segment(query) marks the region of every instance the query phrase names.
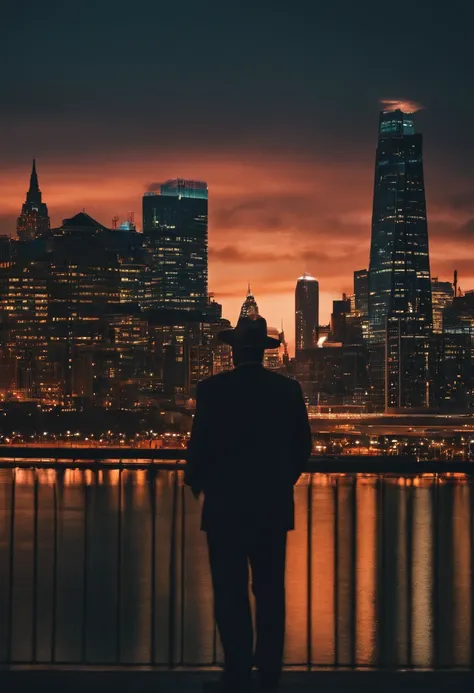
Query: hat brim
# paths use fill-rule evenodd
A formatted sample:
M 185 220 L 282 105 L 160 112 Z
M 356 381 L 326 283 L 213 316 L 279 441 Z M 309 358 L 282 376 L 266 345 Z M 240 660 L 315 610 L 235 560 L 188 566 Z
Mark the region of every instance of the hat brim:
M 222 330 L 218 335 L 218 339 L 232 347 L 236 346 L 241 347 L 253 348 L 274 349 L 279 348 L 281 343 L 280 340 L 267 336 L 258 341 L 253 342 L 245 342 L 237 331 L 233 329 Z

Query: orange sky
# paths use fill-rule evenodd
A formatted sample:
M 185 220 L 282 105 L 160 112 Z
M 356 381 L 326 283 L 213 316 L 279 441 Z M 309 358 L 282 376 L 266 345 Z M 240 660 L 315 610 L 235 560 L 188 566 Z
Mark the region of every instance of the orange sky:
M 253 150 L 250 154 L 232 152 L 212 157 L 199 155 L 150 157 L 128 153 L 124 160 L 96 161 L 86 158 L 77 162 L 74 168 L 43 159 L 37 161 L 40 186 L 54 225 L 84 208 L 92 216 L 109 226 L 113 215 L 118 215 L 123 221 L 132 209 L 139 227 L 141 223 L 141 196 L 150 184 L 173 176 L 207 180 L 209 187 L 209 287 L 224 308 L 224 316 L 235 322 L 249 280 L 261 312 L 272 326 L 279 327 L 283 321 L 291 352 L 294 341 L 294 288 L 297 277 L 307 270 L 320 280 L 321 322 L 328 322 L 332 299 L 352 290 L 352 271 L 368 266 L 373 175 L 373 151 L 362 161 L 312 159 L 297 155 L 278 158 Z M 457 181 L 434 163 L 427 178 L 427 190 L 432 274 L 447 280 L 456 266 L 459 270 L 461 288 L 466 289 L 474 285 L 474 274 L 469 257 L 473 227 L 469 206 L 451 202 L 458 189 Z M 13 233 L 29 179 L 29 161 L 23 167 L 3 168 L 0 172 L 0 231 Z

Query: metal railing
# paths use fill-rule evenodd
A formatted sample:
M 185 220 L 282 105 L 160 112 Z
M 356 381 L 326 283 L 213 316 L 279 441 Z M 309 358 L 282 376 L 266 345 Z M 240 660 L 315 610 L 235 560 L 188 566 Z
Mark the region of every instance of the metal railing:
M 56 469 L 98 469 L 102 468 L 115 469 L 164 469 L 175 470 L 184 468 L 187 450 L 181 449 L 98 447 L 71 447 L 0 446 L 0 469 L 15 466 L 19 468 Z M 305 471 L 319 473 L 359 473 L 376 474 L 383 473 L 406 474 L 474 474 L 474 461 L 457 459 L 448 461 L 436 460 L 417 461 L 414 456 L 392 455 L 386 457 L 370 455 L 318 455 L 309 458 Z
M 222 657 L 213 618 L 204 542 L 197 528 L 199 509 L 182 482 L 182 473 L 167 461 L 146 471 L 125 469 L 119 463 L 98 469 L 20 469 L 17 465 L 0 472 L 0 664 L 146 665 L 171 667 L 219 665 Z M 331 460 L 341 473 L 307 473 L 296 489 L 297 531 L 290 536 L 288 552 L 286 665 L 309 667 L 474 667 L 474 487 L 468 478 L 425 474 L 425 464 L 387 458 L 391 473 L 370 475 L 374 459 L 360 465 L 367 476 L 354 474 L 354 461 Z M 423 475 L 399 475 L 397 464 L 423 466 Z

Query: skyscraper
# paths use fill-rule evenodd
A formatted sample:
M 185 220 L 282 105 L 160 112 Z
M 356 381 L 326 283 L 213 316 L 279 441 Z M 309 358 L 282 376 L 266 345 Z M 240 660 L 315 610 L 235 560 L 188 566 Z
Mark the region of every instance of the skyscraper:
M 432 311 L 427 222 L 422 153 L 422 135 L 415 132 L 413 115 L 397 109 L 392 111 L 383 111 L 380 115 L 378 145 L 376 155 L 372 228 L 369 275 L 369 334 L 371 383 L 379 403 L 389 407 L 422 407 L 428 404 L 427 340 L 432 330 Z
M 240 313 L 240 317 L 247 317 L 251 315 L 259 315 L 259 311 L 257 303 L 255 298 L 251 291 L 250 283 L 249 282 L 247 295 L 242 305 Z
M 439 334 L 443 333 L 443 310 L 452 304 L 454 299 L 454 288 L 452 282 L 445 282 L 439 281 L 437 277 L 433 277 L 431 285 L 432 291 L 433 321 L 433 332 Z
M 297 279 L 295 294 L 295 347 L 296 353 L 302 350 L 316 347 L 318 340 L 319 312 L 319 283 L 314 277 L 307 273 Z
M 50 220 L 46 204 L 42 202 L 42 195 L 39 187 L 35 159 L 33 159 L 33 164 L 30 179 L 30 186 L 26 196 L 26 200 L 22 207 L 22 211 L 17 221 L 17 234 L 20 241 L 32 240 L 46 232 L 50 229 Z
M 161 184 L 159 193 L 153 192 L 145 193 L 143 200 L 143 222 L 144 244 L 148 252 L 150 274 L 149 307 L 181 309 L 185 310 L 202 309 L 208 304 L 208 191 L 206 182 L 176 179 L 167 181 Z

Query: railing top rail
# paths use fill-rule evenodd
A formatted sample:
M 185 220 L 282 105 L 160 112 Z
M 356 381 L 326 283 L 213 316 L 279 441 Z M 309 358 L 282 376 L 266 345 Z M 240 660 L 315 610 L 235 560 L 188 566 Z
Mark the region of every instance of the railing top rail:
M 97 468 L 116 469 L 156 469 L 171 470 L 182 469 L 185 463 L 186 449 L 95 447 L 78 447 L 0 446 L 0 468 L 23 467 L 27 468 L 76 469 L 93 469 Z M 323 455 L 309 458 L 305 471 L 325 473 L 408 474 L 461 474 L 474 475 L 474 462 L 461 460 L 447 461 L 436 460 L 418 461 L 412 456 L 385 456 L 352 455 L 340 456 Z

